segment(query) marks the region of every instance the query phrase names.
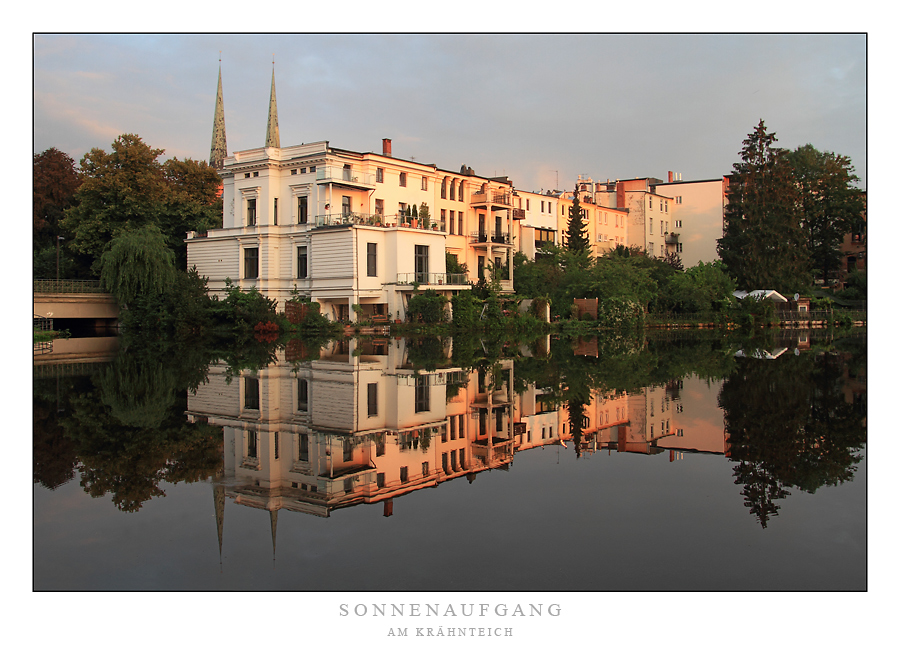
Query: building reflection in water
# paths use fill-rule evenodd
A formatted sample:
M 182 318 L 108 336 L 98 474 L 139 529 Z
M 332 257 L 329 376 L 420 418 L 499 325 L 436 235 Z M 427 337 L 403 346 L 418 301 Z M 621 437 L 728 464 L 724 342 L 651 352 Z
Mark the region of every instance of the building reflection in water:
M 464 477 L 471 482 L 480 471 L 510 468 L 515 453 L 546 446 L 577 444 L 579 456 L 602 450 L 651 454 L 668 451 L 672 460 L 687 452 L 726 453 L 727 447 L 716 399 L 719 386 L 690 378 L 630 394 L 593 392 L 584 407 L 577 442 L 573 437 L 567 404 L 555 408 L 546 390 L 533 383 L 516 394 L 514 361 L 502 359 L 490 369 L 468 372 L 450 366 L 426 372 L 412 368 L 407 339 L 372 341 L 348 339 L 326 345 L 314 361 L 295 361 L 292 348 L 278 352 L 278 362 L 258 371 L 231 376 L 224 364 L 211 366 L 207 382 L 188 400 L 188 418 L 224 427 L 224 470 L 215 485 L 220 544 L 225 497 L 237 504 L 268 510 L 272 516 L 273 542 L 278 511 L 287 510 L 327 517 L 333 510 L 360 504 L 382 503 L 384 516 L 392 516 L 394 499 L 412 491 Z M 681 396 L 691 390 L 701 412 L 691 414 Z M 444 354 L 452 362 L 452 342 L 446 340 Z

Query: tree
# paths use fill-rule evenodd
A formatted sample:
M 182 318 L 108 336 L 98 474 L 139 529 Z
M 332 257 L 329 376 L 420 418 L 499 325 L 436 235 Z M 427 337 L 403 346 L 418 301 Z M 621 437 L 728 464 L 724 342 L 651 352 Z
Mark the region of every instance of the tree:
M 862 190 L 854 185 L 859 181 L 849 158 L 829 152 L 820 152 L 811 145 L 806 144 L 789 153 L 788 158 L 791 164 L 799 193 L 802 226 L 807 238 L 807 244 L 813 268 L 817 276 L 826 281 L 835 276 L 841 265 L 840 246 L 845 235 L 850 233 L 861 220 L 865 208 Z
M 741 162 L 733 164 L 734 172 L 729 181 L 728 202 L 725 211 L 724 236 L 718 240 L 718 253 L 739 287 L 750 290 L 764 288 L 793 293 L 809 285 L 809 258 L 805 243 L 806 238 L 801 225 L 798 191 L 786 152 L 773 146 L 777 140 L 774 133 L 768 134 L 762 119 L 743 142 Z
M 175 281 L 174 253 L 168 248 L 161 232 L 155 225 L 147 225 L 139 229 L 123 232 L 114 239 L 109 250 L 103 254 L 100 264 L 100 272 L 101 285 L 115 296 L 121 306 L 126 307 L 141 295 L 163 294 Z
M 589 257 L 590 253 L 591 245 L 586 232 L 586 225 L 583 220 L 584 210 L 580 207 L 577 186 L 574 195 L 573 203 L 569 208 L 569 222 L 567 230 L 565 244 L 568 249 L 577 253 L 586 253 Z
M 188 230 L 204 230 L 221 225 L 221 200 L 218 196 L 220 182 L 217 172 L 205 162 L 172 159 L 162 164 L 158 160 L 165 150 L 151 148 L 137 135 L 123 134 L 113 142 L 111 154 L 95 147 L 83 157 L 80 164 L 84 181 L 76 193 L 76 204 L 67 210 L 62 224 L 73 236 L 70 246 L 72 250 L 83 255 L 93 274 L 98 274 L 100 259 L 115 238 L 124 232 L 148 225 L 157 226 L 164 236 L 167 247 L 177 252 L 176 258 L 180 268 L 185 268 L 184 237 Z
M 81 183 L 81 178 L 76 169 L 74 160 L 67 154 L 52 147 L 39 154 L 34 154 L 33 165 L 33 244 L 35 249 L 56 246 L 56 236 L 61 234 L 60 223 L 64 210 L 72 204 L 76 191 Z
M 162 165 L 165 180 L 168 186 L 165 201 L 165 206 L 159 217 L 159 225 L 176 257 L 176 267 L 182 270 L 187 268 L 187 259 L 185 238 L 188 231 L 204 232 L 210 229 L 223 227 L 223 214 L 221 192 L 221 180 L 216 170 L 205 161 L 171 158 Z

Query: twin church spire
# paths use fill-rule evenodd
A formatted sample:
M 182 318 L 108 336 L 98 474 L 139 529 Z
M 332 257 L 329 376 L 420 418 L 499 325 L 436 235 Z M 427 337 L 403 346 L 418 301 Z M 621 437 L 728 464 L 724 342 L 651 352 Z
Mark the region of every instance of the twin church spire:
M 224 106 L 222 85 L 221 62 L 220 58 L 217 93 L 213 123 L 213 129 L 209 163 L 213 168 L 221 169 L 227 156 L 227 149 L 225 129 Z M 273 66 L 267 124 L 265 146 L 280 148 L 280 137 L 278 123 L 275 84 L 274 61 Z

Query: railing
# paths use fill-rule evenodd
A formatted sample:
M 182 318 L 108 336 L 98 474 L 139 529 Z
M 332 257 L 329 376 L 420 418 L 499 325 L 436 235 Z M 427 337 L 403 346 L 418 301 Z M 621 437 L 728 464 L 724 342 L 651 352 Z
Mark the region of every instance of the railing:
M 471 203 L 488 203 L 512 206 L 512 193 L 496 190 L 491 190 L 486 192 L 474 192 L 471 196 Z
M 33 323 L 34 321 L 33 328 L 38 331 L 51 331 L 53 328 L 53 323 L 52 319 L 34 314 Z
M 360 185 L 375 186 L 375 174 L 363 173 L 353 169 L 347 169 L 336 166 L 321 166 L 316 168 L 316 178 L 317 182 L 346 182 Z
M 508 233 L 498 232 L 488 232 L 486 231 L 482 232 L 474 232 L 470 234 L 471 242 L 474 243 L 484 243 L 489 242 L 503 244 L 510 244 L 510 236 Z
M 314 227 L 328 227 L 348 225 L 365 225 L 377 227 L 404 227 L 422 230 L 437 231 L 443 231 L 439 223 L 431 221 L 426 228 L 424 220 L 399 214 L 387 215 L 376 213 L 347 212 L 349 213 L 333 213 L 314 216 Z
M 679 233 L 675 232 L 666 233 L 665 240 L 666 244 L 677 244 L 679 239 Z
M 466 273 L 397 273 L 397 284 L 406 285 L 418 284 L 423 285 L 467 285 L 469 283 Z
M 99 280 L 77 280 L 65 279 L 55 280 L 43 279 L 33 281 L 33 287 L 34 293 L 106 293 L 101 287 Z

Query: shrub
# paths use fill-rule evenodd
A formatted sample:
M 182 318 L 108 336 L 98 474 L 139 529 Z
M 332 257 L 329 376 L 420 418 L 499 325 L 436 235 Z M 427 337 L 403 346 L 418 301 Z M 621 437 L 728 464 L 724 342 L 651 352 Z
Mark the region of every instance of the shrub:
M 431 288 L 422 293 L 414 295 L 410 298 L 407 308 L 407 314 L 409 319 L 414 322 L 421 322 L 429 324 L 434 324 L 446 322 L 447 318 L 445 307 L 448 301 L 446 297 L 438 294 Z

